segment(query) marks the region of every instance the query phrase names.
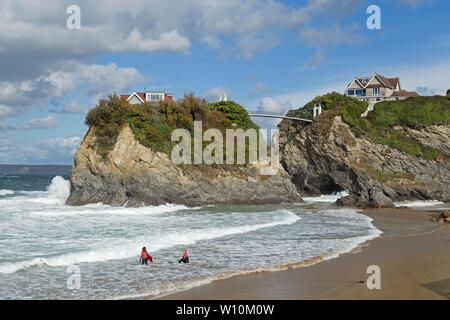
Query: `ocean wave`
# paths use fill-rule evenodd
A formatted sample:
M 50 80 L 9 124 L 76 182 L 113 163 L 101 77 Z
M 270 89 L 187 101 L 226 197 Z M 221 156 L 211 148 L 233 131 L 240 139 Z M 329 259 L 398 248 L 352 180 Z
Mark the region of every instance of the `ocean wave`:
M 197 287 L 211 283 L 215 281 L 224 280 L 237 276 L 260 273 L 284 271 L 294 269 L 310 266 L 328 260 L 336 258 L 344 254 L 352 252 L 363 246 L 367 242 L 379 237 L 383 232 L 373 226 L 371 226 L 368 235 L 364 236 L 351 237 L 345 240 L 349 242 L 346 247 L 325 255 L 308 258 L 298 262 L 281 264 L 270 266 L 237 270 L 221 273 L 215 275 L 202 277 L 198 279 L 188 280 L 175 283 L 167 283 L 162 286 L 152 290 L 139 293 L 116 296 L 111 298 L 115 300 L 134 299 L 145 297 L 149 297 L 155 299 L 179 292 L 185 291 Z M 353 211 L 354 214 L 367 218 L 367 222 L 373 221 L 371 218 Z M 342 212 L 340 213 L 346 216 L 351 214 L 350 212 Z
M 4 189 L 0 189 L 0 196 L 13 195 L 15 192 L 12 190 Z
M 78 207 L 64 206 L 54 208 L 51 210 L 46 209 L 44 210 L 33 210 L 32 214 L 38 216 L 47 216 L 51 217 L 66 216 L 82 216 L 87 215 L 91 216 L 112 215 L 127 215 L 131 216 L 140 215 L 154 215 L 171 213 L 184 210 L 196 210 L 196 208 L 192 208 L 182 205 L 172 204 L 168 204 L 156 206 L 151 206 L 132 208 L 134 207 L 116 207 L 102 204 L 88 205 Z
M 306 202 L 321 203 L 319 202 L 326 203 L 333 203 L 335 202 L 342 197 L 347 196 L 349 192 L 343 191 L 342 192 L 338 192 L 333 194 L 325 195 L 321 195 L 317 197 L 303 197 L 303 200 Z
M 31 203 L 47 205 L 63 205 L 68 197 L 70 193 L 70 185 L 69 181 L 60 176 L 55 176 L 52 180 L 46 191 L 13 191 L 14 197 L 9 197 L 1 200 L 3 205 L 10 205 L 16 203 L 20 204 L 27 203 Z M 1 190 L 7 192 L 12 190 Z
M 444 203 L 436 200 L 428 200 L 426 201 L 412 201 L 396 202 L 393 204 L 397 207 L 420 208 L 433 207 L 437 206 L 444 205 Z
M 247 233 L 266 228 L 269 228 L 281 225 L 290 225 L 301 219 L 294 213 L 285 209 L 280 209 L 273 212 L 273 221 L 263 223 L 224 228 L 208 228 L 201 230 L 188 230 L 184 232 L 170 232 L 159 236 L 154 240 L 149 248 L 151 252 L 155 252 L 172 247 L 182 245 L 192 245 L 199 241 L 210 240 L 232 235 Z M 143 243 L 143 239 L 136 239 L 133 241 L 128 241 L 128 245 L 113 247 L 109 249 L 104 249 L 90 250 L 71 253 L 48 257 L 39 257 L 32 260 L 0 264 L 0 273 L 12 273 L 25 268 L 44 265 L 52 267 L 66 266 L 83 263 L 91 263 L 103 261 L 128 259 L 135 257 Z

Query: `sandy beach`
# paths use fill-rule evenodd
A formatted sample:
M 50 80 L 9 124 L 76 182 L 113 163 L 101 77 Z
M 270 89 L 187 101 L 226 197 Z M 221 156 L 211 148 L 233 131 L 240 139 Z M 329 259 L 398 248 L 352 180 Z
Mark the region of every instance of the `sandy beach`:
M 189 300 L 204 299 L 446 299 L 450 298 L 450 255 L 448 251 L 450 243 L 450 225 L 445 225 L 430 221 L 430 215 L 437 215 L 440 211 L 404 209 L 379 209 L 362 211 L 371 217 L 375 226 L 383 232 L 381 236 L 353 252 L 309 266 L 284 271 L 255 273 L 217 281 L 199 287 L 165 296 L 161 299 L 185 299 Z M 366 283 L 369 276 L 366 271 L 369 265 L 378 265 L 381 270 L 381 289 L 368 290 Z

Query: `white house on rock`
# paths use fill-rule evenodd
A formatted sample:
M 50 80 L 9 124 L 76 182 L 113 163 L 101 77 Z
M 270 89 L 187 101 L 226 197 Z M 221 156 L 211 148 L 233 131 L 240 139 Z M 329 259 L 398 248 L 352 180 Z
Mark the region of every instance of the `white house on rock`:
M 388 78 L 376 73 L 372 76 L 368 77 L 356 77 L 346 86 L 345 95 L 356 98 L 361 101 L 367 101 L 369 104 L 369 108 L 363 116 L 369 111 L 372 111 L 374 106 L 377 102 L 386 101 L 402 100 L 411 97 L 415 97 L 419 95 L 414 91 L 410 91 L 402 90 L 399 77 L 392 78 Z

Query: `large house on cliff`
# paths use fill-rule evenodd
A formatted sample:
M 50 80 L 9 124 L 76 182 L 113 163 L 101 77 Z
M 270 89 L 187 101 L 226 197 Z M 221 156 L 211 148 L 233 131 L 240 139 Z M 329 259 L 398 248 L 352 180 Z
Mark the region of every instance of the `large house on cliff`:
M 147 91 L 145 92 L 134 92 L 130 95 L 121 95 L 121 98 L 128 101 L 131 104 L 139 104 L 147 102 L 156 103 L 163 102 L 161 101 L 170 102 L 174 100 L 174 95 L 169 93 L 154 91 Z
M 375 104 L 377 102 L 383 101 L 402 100 L 410 97 L 414 97 L 418 96 L 417 92 L 402 90 L 399 77 L 392 78 L 388 78 L 378 74 L 374 74 L 373 76 L 367 77 L 357 77 L 353 79 L 353 81 L 348 84 L 345 91 L 345 95 L 356 98 L 361 101 L 367 101 L 371 104 Z

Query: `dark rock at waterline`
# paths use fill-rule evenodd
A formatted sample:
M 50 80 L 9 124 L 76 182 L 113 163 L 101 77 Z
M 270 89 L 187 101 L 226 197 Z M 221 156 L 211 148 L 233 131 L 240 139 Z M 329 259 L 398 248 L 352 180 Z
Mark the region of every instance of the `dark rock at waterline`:
M 159 205 L 168 203 L 181 204 L 189 206 L 196 206 L 210 204 L 273 204 L 295 202 L 301 201 L 301 197 L 285 171 L 281 166 L 278 174 L 269 176 L 260 176 L 260 167 L 222 166 L 178 166 L 173 163 L 168 156 L 145 147 L 136 140 L 130 128 L 126 126 L 121 132 L 113 149 L 104 160 L 97 152 L 96 139 L 93 130 L 89 130 L 76 154 L 70 179 L 71 191 L 66 204 L 73 205 L 81 205 L 100 202 L 117 206 L 130 206 Z
M 312 124 L 306 124 L 298 121 L 284 120 L 279 124 L 280 134 L 280 147 L 281 163 L 302 195 L 312 195 L 328 194 L 338 191 L 347 190 L 350 194 L 336 201 L 338 205 L 367 208 L 394 207 L 394 201 L 415 200 L 431 200 L 450 201 L 450 163 L 446 160 L 431 161 L 408 155 L 388 146 L 375 143 L 363 137 L 357 137 L 348 125 L 344 123 L 341 117 L 332 111 L 322 113 Z M 450 143 L 450 126 L 431 126 L 418 130 L 408 129 L 408 133 L 413 138 L 422 143 L 433 147 L 450 156 L 448 147 Z

